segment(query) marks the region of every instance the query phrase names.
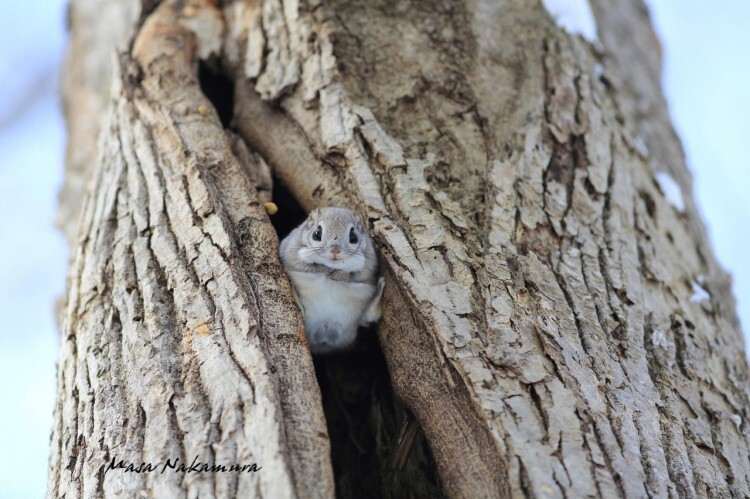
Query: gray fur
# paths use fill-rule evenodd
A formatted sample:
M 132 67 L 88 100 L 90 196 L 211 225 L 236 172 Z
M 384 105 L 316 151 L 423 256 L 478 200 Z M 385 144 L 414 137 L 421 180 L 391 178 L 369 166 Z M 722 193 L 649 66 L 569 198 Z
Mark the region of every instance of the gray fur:
M 372 241 L 358 216 L 347 208 L 327 207 L 314 210 L 302 224 L 291 232 L 281 243 L 279 252 L 284 269 L 292 282 L 299 303 L 305 317 L 305 324 L 311 349 L 315 353 L 328 352 L 348 347 L 355 340 L 357 327 L 380 320 L 380 303 L 384 282 L 382 277 L 378 278 L 378 262 Z M 314 238 L 317 230 L 320 237 L 319 241 Z M 352 231 L 357 241 L 350 239 Z

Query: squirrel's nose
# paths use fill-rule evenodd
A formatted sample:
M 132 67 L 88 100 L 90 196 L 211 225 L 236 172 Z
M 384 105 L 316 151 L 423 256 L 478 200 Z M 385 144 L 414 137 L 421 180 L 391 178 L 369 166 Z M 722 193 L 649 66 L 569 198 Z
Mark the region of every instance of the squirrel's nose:
M 337 245 L 333 245 L 330 250 L 333 255 L 338 255 L 340 252 L 341 251 L 339 246 Z

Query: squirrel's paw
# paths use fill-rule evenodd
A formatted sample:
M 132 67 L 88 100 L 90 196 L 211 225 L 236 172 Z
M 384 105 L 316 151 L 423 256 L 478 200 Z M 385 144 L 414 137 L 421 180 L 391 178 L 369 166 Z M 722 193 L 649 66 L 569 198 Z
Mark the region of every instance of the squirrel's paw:
M 366 326 L 371 323 L 377 322 L 381 317 L 382 313 L 381 300 L 385 283 L 385 279 L 381 276 L 378 280 L 377 289 L 365 312 L 362 317 L 360 325 Z

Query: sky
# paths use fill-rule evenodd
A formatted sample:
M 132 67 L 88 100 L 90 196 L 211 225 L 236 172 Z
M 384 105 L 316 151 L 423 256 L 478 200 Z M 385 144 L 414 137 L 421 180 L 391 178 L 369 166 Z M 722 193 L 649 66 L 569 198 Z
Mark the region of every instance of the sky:
M 665 66 L 662 80 L 674 125 L 686 151 L 688 167 L 693 175 L 694 193 L 718 260 L 733 276 L 733 288 L 747 345 L 750 331 L 750 95 L 747 89 L 750 74 L 750 0 L 647 0 L 664 49 Z
M 62 180 L 65 135 L 56 92 L 56 75 L 65 42 L 63 1 L 58 0 L 0 2 L 0 162 L 0 322 L 0 497 L 4 499 L 43 497 L 46 490 L 46 472 L 56 384 L 56 364 L 58 353 L 58 334 L 53 313 L 54 301 L 64 292 L 68 250 L 63 237 L 53 226 L 58 191 Z
M 49 440 L 56 383 L 55 367 L 59 343 L 53 312 L 55 300 L 64 292 L 68 252 L 64 239 L 53 226 L 58 191 L 62 182 L 65 135 L 57 94 L 57 70 L 65 47 L 64 0 L 36 0 L 25 2 L 4 2 L 0 8 L 0 226 L 3 235 L 0 246 L 0 442 L 0 498 L 42 497 L 45 492 Z M 750 94 L 745 88 L 750 80 L 750 64 L 746 63 L 750 49 L 750 3 L 746 0 L 647 0 L 665 51 L 664 85 L 673 120 L 687 152 L 688 164 L 695 181 L 695 193 L 720 263 L 733 274 L 735 295 L 746 335 L 750 326 L 750 230 Z

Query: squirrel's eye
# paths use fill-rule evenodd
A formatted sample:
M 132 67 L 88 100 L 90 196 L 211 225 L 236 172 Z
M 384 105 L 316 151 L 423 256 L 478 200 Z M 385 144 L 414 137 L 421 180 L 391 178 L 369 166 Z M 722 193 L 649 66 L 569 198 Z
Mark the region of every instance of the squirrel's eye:
M 358 237 L 353 228 L 350 229 L 349 238 L 349 242 L 352 244 L 354 244 L 358 242 Z
M 319 225 L 316 229 L 314 233 L 312 235 L 312 239 L 315 241 L 321 241 L 322 235 L 322 227 Z

